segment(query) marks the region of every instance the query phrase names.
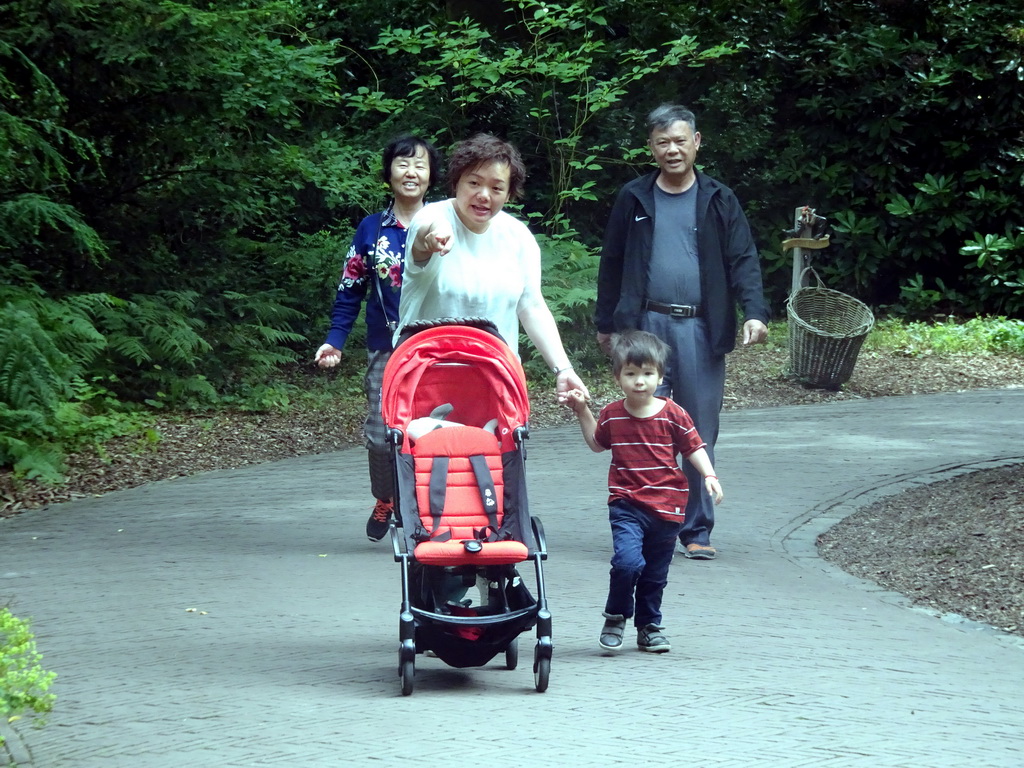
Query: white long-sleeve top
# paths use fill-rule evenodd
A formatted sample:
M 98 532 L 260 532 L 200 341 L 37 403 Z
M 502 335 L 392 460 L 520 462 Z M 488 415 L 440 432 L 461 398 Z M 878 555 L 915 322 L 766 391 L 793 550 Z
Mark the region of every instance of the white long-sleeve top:
M 408 233 L 397 339 L 402 327 L 414 321 L 447 317 L 485 317 L 494 322 L 507 345 L 518 355 L 519 313 L 521 308 L 544 304 L 541 292 L 541 262 L 539 245 L 525 224 L 503 211 L 492 217 L 485 233 L 475 234 L 461 223 L 451 199 L 426 205 L 412 220 Z M 454 237 L 452 250 L 442 256 L 434 254 L 425 265 L 417 265 L 413 259 L 412 246 L 422 225 L 435 219 L 442 214 L 451 226 Z

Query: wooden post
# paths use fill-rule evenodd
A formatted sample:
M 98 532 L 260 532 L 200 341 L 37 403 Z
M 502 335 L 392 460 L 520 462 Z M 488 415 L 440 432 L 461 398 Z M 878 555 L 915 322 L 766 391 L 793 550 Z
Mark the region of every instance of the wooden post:
M 829 243 L 829 235 L 814 237 L 815 222 L 819 221 L 823 223 L 825 219 L 816 215 L 815 210 L 807 206 L 795 208 L 795 221 L 794 228 L 786 233 L 796 235 L 782 242 L 783 251 L 793 249 L 793 270 L 791 284 L 790 297 L 806 284 L 807 260 L 803 253 L 804 249 L 816 250 L 828 247 Z

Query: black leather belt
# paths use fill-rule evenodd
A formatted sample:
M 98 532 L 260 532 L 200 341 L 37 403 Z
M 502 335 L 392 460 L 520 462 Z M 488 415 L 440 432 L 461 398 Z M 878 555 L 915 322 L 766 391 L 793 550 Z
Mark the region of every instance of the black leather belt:
M 698 305 L 686 305 L 668 304 L 645 299 L 643 309 L 680 318 L 692 318 L 700 316 L 702 308 Z

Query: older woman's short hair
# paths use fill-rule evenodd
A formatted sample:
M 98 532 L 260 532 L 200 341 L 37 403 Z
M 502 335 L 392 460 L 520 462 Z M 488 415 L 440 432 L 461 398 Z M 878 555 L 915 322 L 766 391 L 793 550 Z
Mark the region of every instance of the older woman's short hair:
M 393 139 L 384 149 L 382 157 L 382 177 L 385 183 L 391 183 L 391 167 L 393 160 L 397 157 L 415 157 L 419 149 L 423 147 L 428 160 L 430 173 L 427 187 L 434 187 L 440 179 L 442 158 L 438 150 L 429 142 L 410 134 L 403 134 Z
M 523 194 L 526 172 L 520 153 L 513 145 L 490 134 L 481 133 L 457 144 L 449 157 L 446 177 L 450 192 L 454 196 L 458 183 L 464 174 L 482 165 L 496 162 L 508 165 L 510 174 L 509 191 L 509 199 L 516 199 Z

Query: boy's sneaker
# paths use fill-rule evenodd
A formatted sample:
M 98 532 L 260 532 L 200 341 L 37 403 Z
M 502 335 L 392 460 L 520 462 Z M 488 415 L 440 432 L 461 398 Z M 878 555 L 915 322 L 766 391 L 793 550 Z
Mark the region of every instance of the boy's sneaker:
M 638 629 L 637 645 L 640 650 L 655 653 L 663 653 L 671 650 L 671 645 L 669 640 L 663 633 L 664 627 L 654 624 L 649 624 Z
M 392 500 L 377 500 L 376 504 L 366 524 L 366 534 L 369 540 L 373 542 L 378 542 L 386 535 L 389 529 L 390 519 L 394 509 Z
M 609 614 L 605 612 L 603 614 L 606 619 L 599 638 L 599 644 L 604 650 L 611 651 L 616 651 L 620 650 L 623 644 L 623 637 L 626 620 L 623 615 Z

